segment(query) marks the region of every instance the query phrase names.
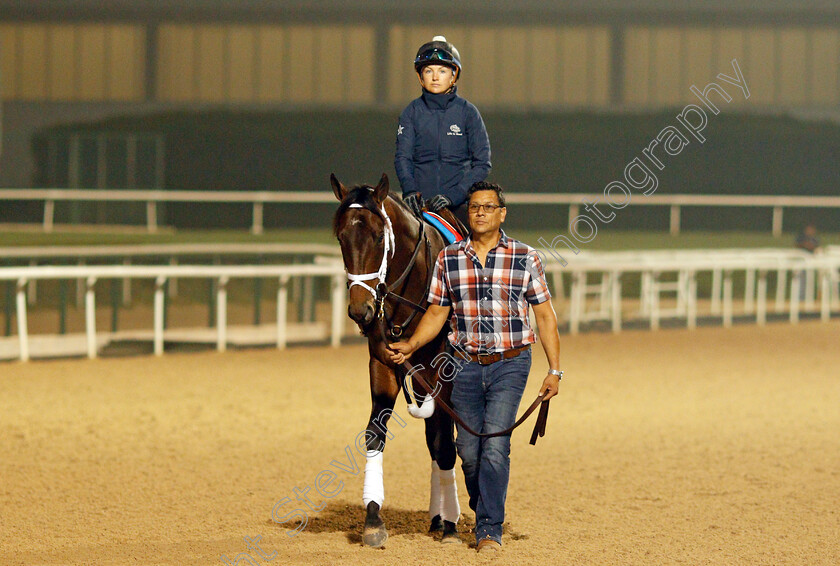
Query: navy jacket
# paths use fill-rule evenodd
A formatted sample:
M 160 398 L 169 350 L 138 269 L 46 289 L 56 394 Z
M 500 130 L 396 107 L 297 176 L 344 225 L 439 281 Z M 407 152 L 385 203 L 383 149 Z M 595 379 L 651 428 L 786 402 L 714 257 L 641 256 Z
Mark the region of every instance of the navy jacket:
M 476 182 L 484 180 L 491 170 L 489 139 L 481 115 L 475 106 L 457 95 L 454 89 L 450 94 L 433 94 L 426 91 L 407 106 L 400 116 L 396 142 L 395 168 L 402 188 L 403 196 L 418 191 L 425 200 L 440 193 L 447 196 L 455 207 L 467 201 L 467 190 Z

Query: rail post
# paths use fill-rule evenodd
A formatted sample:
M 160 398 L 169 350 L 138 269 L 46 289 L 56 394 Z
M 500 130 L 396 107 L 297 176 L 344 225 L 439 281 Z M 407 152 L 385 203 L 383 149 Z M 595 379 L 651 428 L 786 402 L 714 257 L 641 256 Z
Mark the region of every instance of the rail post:
M 29 361 L 30 357 L 29 349 L 26 302 L 26 292 L 27 280 L 22 278 L 17 281 L 16 300 L 18 333 L 19 337 L 19 356 L 21 361 Z
M 681 209 L 680 205 L 671 205 L 670 210 L 670 234 L 674 236 L 678 235 L 680 231 L 680 213 Z
M 772 235 L 775 237 L 779 237 L 782 235 L 783 215 L 783 210 L 782 206 L 773 206 L 772 227 Z
M 85 304 L 85 319 L 87 346 L 87 357 L 91 359 L 95 358 L 97 353 L 96 334 L 96 316 L 95 293 L 95 286 L 97 279 L 94 277 L 88 277 L 86 281 Z
M 264 206 L 263 202 L 256 201 L 253 203 L 252 226 L 251 230 L 252 234 L 259 235 L 263 233 L 263 220 Z
M 54 221 L 54 217 L 55 201 L 52 199 L 46 199 L 44 207 L 43 230 L 44 232 L 49 233 L 53 231 Z
M 227 335 L 227 287 L 229 279 L 227 276 L 221 276 L 218 281 L 217 304 L 217 349 L 220 353 L 226 351 Z
M 277 349 L 285 349 L 287 344 L 287 327 L 288 288 L 290 276 L 286 274 L 279 276 L 279 281 L 277 293 Z
M 165 288 L 166 278 L 163 276 L 158 276 L 155 281 L 154 307 L 153 351 L 155 356 L 161 356 L 164 351 L 164 318 Z

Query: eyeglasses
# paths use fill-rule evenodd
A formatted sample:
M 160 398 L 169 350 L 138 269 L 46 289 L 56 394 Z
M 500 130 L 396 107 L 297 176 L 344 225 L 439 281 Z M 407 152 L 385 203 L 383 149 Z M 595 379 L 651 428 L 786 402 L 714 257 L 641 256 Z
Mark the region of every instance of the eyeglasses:
M 478 213 L 482 208 L 486 213 L 491 214 L 498 209 L 503 208 L 502 206 L 494 204 L 469 204 L 468 209 L 469 213 L 474 214 Z

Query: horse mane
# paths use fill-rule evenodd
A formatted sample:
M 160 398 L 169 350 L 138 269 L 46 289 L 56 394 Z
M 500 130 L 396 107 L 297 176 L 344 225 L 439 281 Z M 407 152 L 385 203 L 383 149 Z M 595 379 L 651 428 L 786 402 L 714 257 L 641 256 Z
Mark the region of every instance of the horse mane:
M 340 217 L 349 209 L 351 205 L 358 205 L 378 215 L 380 214 L 379 210 L 373 198 L 374 187 L 364 184 L 360 184 L 349 189 L 345 197 L 341 202 L 333 218 L 333 233 L 337 236 Z M 412 212 L 399 196 L 389 192 L 388 196 L 395 204 L 403 209 L 411 216 L 413 216 Z

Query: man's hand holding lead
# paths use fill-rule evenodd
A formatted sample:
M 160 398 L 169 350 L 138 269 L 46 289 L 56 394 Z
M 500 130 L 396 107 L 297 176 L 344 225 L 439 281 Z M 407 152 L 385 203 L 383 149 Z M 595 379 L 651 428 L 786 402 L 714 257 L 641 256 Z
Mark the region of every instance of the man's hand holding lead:
M 391 361 L 398 365 L 403 364 L 412 354 L 416 350 L 416 346 L 412 342 L 406 341 L 401 341 L 390 344 L 388 348 L 390 351 L 390 357 Z
M 544 394 L 543 401 L 550 399 L 559 393 L 559 387 L 560 377 L 549 373 L 544 380 L 540 390 L 540 394 Z

